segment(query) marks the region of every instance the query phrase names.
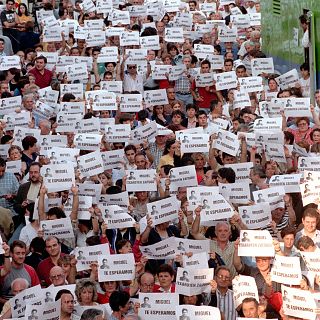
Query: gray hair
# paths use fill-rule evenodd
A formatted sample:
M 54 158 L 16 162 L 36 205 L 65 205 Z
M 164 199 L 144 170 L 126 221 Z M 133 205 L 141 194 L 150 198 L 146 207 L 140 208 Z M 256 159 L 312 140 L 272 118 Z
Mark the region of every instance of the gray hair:
M 95 309 L 91 308 L 86 310 L 82 313 L 80 320 L 95 320 L 96 317 L 102 315 L 103 313 L 104 312 L 100 309 Z
M 27 289 L 29 286 L 29 282 L 24 278 L 17 278 L 13 280 L 11 284 L 11 289 L 13 290 L 14 285 L 19 283 L 20 285 L 20 283 L 25 285 L 25 289 Z
M 22 98 L 22 100 L 23 102 L 27 100 L 28 99 L 32 99 L 34 103 L 35 101 L 35 99 L 33 94 L 31 93 L 27 94 L 25 94 Z

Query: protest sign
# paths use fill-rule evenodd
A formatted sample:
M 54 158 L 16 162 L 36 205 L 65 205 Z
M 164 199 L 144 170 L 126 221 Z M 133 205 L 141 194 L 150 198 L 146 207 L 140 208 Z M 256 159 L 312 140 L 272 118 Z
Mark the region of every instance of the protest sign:
M 187 189 L 188 209 L 190 210 L 194 210 L 200 205 L 202 205 L 202 198 L 205 197 L 211 197 L 215 195 L 219 194 L 219 187 L 215 186 L 209 187 L 203 186 L 199 186 L 197 187 L 188 187 Z
M 308 270 L 312 272 L 319 273 L 320 273 L 320 255 L 318 250 L 317 250 L 313 252 L 301 251 L 300 250 L 300 254 Z
M 300 265 L 300 257 L 290 257 L 278 255 L 275 255 L 272 266 L 271 271 L 271 279 L 276 282 L 289 285 L 300 285 L 302 278 L 301 270 Z
M 84 177 L 88 177 L 96 175 L 103 172 L 104 170 L 103 164 L 103 160 L 101 154 L 99 150 L 96 151 L 82 156 L 78 156 L 77 163 L 78 167 L 81 173 Z
M 187 255 L 183 255 L 183 267 L 187 269 L 207 269 L 208 267 L 208 255 L 206 252 L 202 252 L 200 253 L 196 253 L 189 257 Z
M 110 254 L 109 244 L 101 244 L 99 245 L 90 246 L 84 247 L 76 247 L 74 251 L 74 254 L 77 261 L 76 267 L 78 272 L 91 269 L 91 264 L 95 262 L 98 262 L 98 257 L 102 255 L 109 254 Z
M 223 196 L 219 194 L 220 195 L 216 195 L 213 197 L 208 197 L 206 196 L 202 197 L 202 201 L 201 208 L 202 206 L 201 217 L 201 221 L 204 222 L 210 222 L 222 219 L 229 218 L 232 216 L 234 211 L 230 204 L 229 204 Z
M 320 161 L 319 157 L 299 157 L 298 160 L 298 170 L 302 172 L 306 170 L 307 171 L 320 171 Z
M 308 320 L 316 320 L 316 315 L 315 311 L 316 307 L 316 304 L 312 294 L 309 290 L 303 290 L 290 287 L 282 285 L 281 288 L 283 304 L 283 310 L 285 315 L 293 316 Z
M 128 214 L 127 210 L 120 207 L 121 206 L 115 205 L 109 205 L 108 203 L 104 202 L 103 203 L 99 203 L 98 206 L 102 213 L 102 216 L 109 229 L 125 228 L 129 228 L 134 226 L 135 222 L 134 218 Z
M 254 278 L 250 276 L 238 275 L 232 281 L 232 286 L 233 294 L 235 305 L 236 308 L 241 305 L 243 300 L 246 298 L 255 298 L 258 302 L 259 298 L 258 291 L 256 283 Z
M 44 233 L 45 238 L 52 236 L 56 237 L 59 239 L 74 239 L 73 227 L 72 226 L 70 218 L 59 218 L 61 219 L 49 220 L 43 220 L 40 222 L 40 226 Z
M 41 167 L 40 173 L 43 178 L 43 182 L 49 192 L 55 192 L 59 191 L 68 190 L 75 184 L 75 178 L 74 169 L 72 164 L 65 164 L 62 166 L 58 164 L 56 165 L 51 164 L 49 165 L 45 165 Z
M 124 157 L 124 150 L 122 149 L 118 150 L 114 150 L 101 152 L 101 158 L 102 156 L 104 170 L 105 170 L 116 168 L 121 168 L 123 167 Z
M 155 191 L 157 190 L 157 186 L 155 178 L 156 176 L 156 170 L 152 169 L 148 169 L 150 170 L 126 170 L 126 177 L 127 175 L 126 184 L 126 188 L 128 192 L 133 191 Z
M 26 304 L 25 317 L 29 320 L 34 320 L 38 319 L 49 320 L 55 320 L 60 318 L 61 308 L 61 304 L 60 300 L 58 300 L 54 302 L 44 303 L 41 305 L 37 304 L 37 305 Z
M 131 139 L 132 143 L 136 144 L 140 144 L 144 141 L 154 141 L 155 138 L 158 134 L 158 129 L 157 125 L 155 121 L 151 121 L 145 125 L 138 127 L 135 129 L 131 131 Z
M 205 134 L 183 134 L 183 131 L 181 131 L 182 135 L 182 137 L 180 137 L 181 141 L 181 152 L 186 153 L 190 153 L 201 152 L 208 153 L 209 151 L 209 135 Z
M 107 281 L 132 280 L 135 278 L 135 265 L 134 256 L 131 252 L 127 254 L 123 254 L 103 255 L 98 256 L 98 266 L 99 264 L 98 273 L 98 281 L 101 282 Z
M 221 318 L 221 314 L 219 309 L 215 307 L 209 306 L 204 306 L 184 305 L 180 305 L 176 307 L 176 319 L 179 320 L 185 320 L 189 319 L 198 320 L 212 320 L 210 319 L 220 320 Z
M 226 199 L 232 203 L 245 204 L 246 204 L 250 202 L 250 190 L 249 185 L 248 183 L 240 182 L 235 182 L 237 183 L 221 184 L 219 182 L 219 188 L 221 195 L 223 195 L 225 199 Z
M 224 90 L 228 89 L 237 88 L 237 84 L 238 82 L 237 77 L 235 71 L 228 71 L 230 72 L 226 72 L 213 75 L 216 82 L 215 84 L 217 90 Z
M 20 318 L 24 316 L 25 314 L 26 306 L 27 304 L 31 305 L 35 302 L 38 302 L 45 299 L 44 293 L 41 289 L 40 283 L 39 285 L 34 286 L 26 289 L 20 292 L 10 299 L 10 304 L 12 316 L 14 318 Z
M 253 197 L 256 204 L 259 204 L 267 202 L 270 204 L 271 211 L 277 208 L 284 208 L 284 202 L 283 198 L 285 194 L 285 192 L 284 187 L 270 187 L 270 188 L 258 190 L 253 192 Z
M 130 124 L 108 124 L 104 129 L 105 133 L 105 137 L 108 142 L 121 142 L 129 140 L 130 138 L 131 131 Z
M 111 205 L 116 205 L 122 208 L 123 209 L 127 209 L 129 203 L 129 199 L 128 192 L 126 191 L 120 193 L 112 195 L 107 195 L 107 194 L 100 197 L 100 201 L 104 201 L 108 204 Z
M 264 228 L 272 222 L 271 211 L 270 206 L 267 202 L 262 204 L 258 204 L 249 206 L 242 206 L 238 207 L 239 213 L 243 222 L 248 228 L 249 229 L 257 229 Z
M 177 197 L 169 197 L 164 199 L 150 203 L 147 203 L 147 211 L 153 222 L 153 225 L 157 225 L 168 221 L 172 221 L 178 218 L 178 212 L 180 208 L 180 201 L 175 198 Z
M 179 267 L 177 271 L 176 284 L 176 292 L 187 296 L 191 296 L 199 294 L 203 292 L 211 292 L 210 282 L 213 278 L 214 270 L 213 268 L 207 269 L 188 269 Z
M 159 296 L 159 293 L 139 293 L 139 297 L 140 307 L 138 313 L 140 320 L 160 320 L 158 319 L 166 320 L 176 320 L 176 312 L 175 310 L 177 305 L 179 305 L 179 295 L 176 293 L 161 293 Z
M 264 257 L 274 257 L 274 249 L 271 235 L 270 235 L 269 231 L 265 230 L 240 230 L 240 241 L 238 249 L 238 255 L 241 256 Z
M 172 168 L 169 173 L 170 183 L 170 189 L 175 190 L 182 186 L 187 187 L 197 186 L 198 182 L 196 177 L 196 173 L 194 165 L 189 165 L 191 166 L 187 166 Z
M 142 252 L 143 256 L 147 257 L 148 259 L 161 260 L 166 259 L 170 259 L 174 258 L 176 253 L 175 250 L 175 244 L 172 240 L 173 238 L 171 237 L 166 239 L 149 246 L 140 246 L 140 251 Z
M 238 139 L 237 135 L 234 134 L 228 131 L 222 130 L 220 131 L 219 131 L 217 135 L 217 139 L 213 141 L 213 148 L 215 148 L 230 155 L 235 156 L 236 156 L 240 147 L 239 139 Z
M 224 165 L 224 167 L 228 167 L 233 169 L 235 171 L 236 177 L 236 182 L 251 183 L 251 179 L 249 177 L 250 171 L 253 166 L 253 162 L 244 162 L 246 163 L 227 164 Z
M 286 174 L 284 175 L 275 175 L 270 178 L 269 182 L 269 186 L 272 187 L 276 187 L 281 186 L 285 189 L 285 193 L 295 193 L 300 192 L 300 186 L 301 174 Z
M 271 57 L 269 58 L 260 58 L 252 59 L 251 62 L 251 67 L 252 75 L 254 76 L 258 76 L 262 74 L 262 73 L 269 74 L 273 74 L 274 72 L 274 67 L 273 58 Z

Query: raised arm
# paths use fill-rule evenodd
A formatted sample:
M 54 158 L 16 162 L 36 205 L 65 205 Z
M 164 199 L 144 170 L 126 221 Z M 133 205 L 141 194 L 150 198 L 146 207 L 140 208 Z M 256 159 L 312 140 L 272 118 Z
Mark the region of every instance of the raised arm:
M 195 215 L 196 215 L 192 225 L 191 231 L 191 235 L 197 240 L 202 240 L 206 239 L 202 233 L 200 233 L 200 220 L 201 208 L 200 206 L 195 209 Z

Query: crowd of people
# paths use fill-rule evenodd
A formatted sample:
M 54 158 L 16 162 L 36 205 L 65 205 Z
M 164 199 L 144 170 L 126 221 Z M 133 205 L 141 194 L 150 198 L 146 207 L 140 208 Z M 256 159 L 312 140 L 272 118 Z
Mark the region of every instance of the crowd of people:
M 24 317 L 29 320 L 46 319 L 116 320 L 149 319 L 178 320 L 295 319 L 316 319 L 318 315 L 320 276 L 320 224 L 319 215 L 320 91 L 310 92 L 310 74 L 308 62 L 282 75 L 275 69 L 272 58 L 262 52 L 260 0 L 197 0 L 181 1 L 131 0 L 127 2 L 98 0 L 45 0 L 28 4 L 7 0 L 1 11 L 2 35 L 0 39 L 0 228 L 1 235 L 0 268 L 0 320 Z M 308 15 L 296 16 L 303 32 L 303 46 L 308 47 Z M 314 95 L 316 103 L 312 105 L 310 95 Z

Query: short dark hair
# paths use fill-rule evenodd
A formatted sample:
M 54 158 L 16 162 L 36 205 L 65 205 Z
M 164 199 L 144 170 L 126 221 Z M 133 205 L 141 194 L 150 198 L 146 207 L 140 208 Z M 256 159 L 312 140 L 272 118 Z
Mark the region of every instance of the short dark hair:
M 161 264 L 163 265 L 160 265 L 157 271 L 157 275 L 158 275 L 163 272 L 167 272 L 171 275 L 169 276 L 175 276 L 175 274 L 174 270 L 170 265 L 166 264 Z
M 218 170 L 218 174 L 222 177 L 220 178 L 226 179 L 228 183 L 235 183 L 236 176 L 235 171 L 231 168 L 227 167 L 223 167 Z
M 211 64 L 209 60 L 202 60 L 202 63 L 201 61 L 200 66 L 205 65 L 205 64 L 210 66 L 208 67 L 211 68 Z
M 53 207 L 49 209 L 47 213 L 47 216 L 51 216 L 56 215 L 57 219 L 64 218 L 66 218 L 65 212 L 59 207 Z
M 33 60 L 35 61 L 40 60 L 44 60 L 44 63 L 47 64 L 47 58 L 44 56 L 41 55 L 37 57 Z
M 6 160 L 1 157 L 0 158 L 0 167 L 5 167 L 6 165 Z
M 109 304 L 112 310 L 116 312 L 119 311 L 120 311 L 120 307 L 124 307 L 128 302 L 130 300 L 130 296 L 128 292 L 124 291 L 114 291 L 110 296 L 109 300 Z
M 63 294 L 69 294 L 74 298 L 73 294 L 71 293 L 72 292 L 66 289 L 62 289 L 58 291 L 55 298 L 55 301 L 58 301 L 61 297 Z
M 303 24 L 308 24 L 309 22 L 308 16 L 306 14 L 302 14 L 304 15 L 299 16 L 300 23 Z
M 29 148 L 34 146 L 37 142 L 37 139 L 35 137 L 31 136 L 26 136 L 22 141 L 22 146 L 24 150 L 28 150 Z
M 10 246 L 10 252 L 14 253 L 13 252 L 16 247 L 20 248 L 25 249 L 26 249 L 26 245 L 25 242 L 24 242 L 20 240 L 14 240 Z
M 205 110 L 199 110 L 197 117 L 198 116 L 199 117 L 201 115 L 206 115 L 207 117 L 207 114 Z

